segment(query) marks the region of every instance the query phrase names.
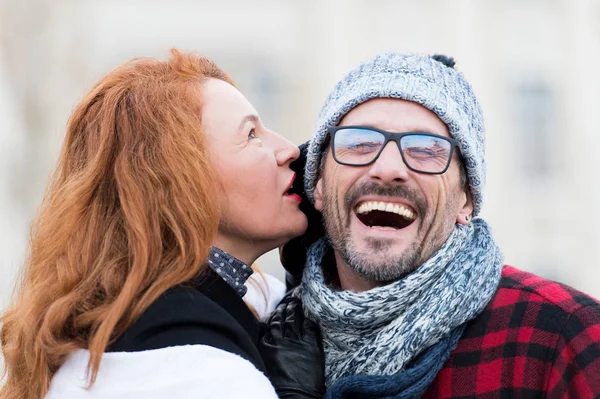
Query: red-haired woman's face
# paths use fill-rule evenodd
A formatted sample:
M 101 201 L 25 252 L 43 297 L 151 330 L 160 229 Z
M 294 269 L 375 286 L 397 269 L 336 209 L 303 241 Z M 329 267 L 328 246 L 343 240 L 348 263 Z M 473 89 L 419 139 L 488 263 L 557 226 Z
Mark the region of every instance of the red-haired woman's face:
M 215 245 L 246 262 L 253 262 L 255 258 L 272 249 L 303 233 L 307 226 L 306 218 L 299 208 L 299 196 L 286 194 L 296 174 L 289 168 L 290 163 L 299 156 L 299 149 L 292 143 L 263 125 L 256 111 L 246 98 L 234 87 L 222 80 L 210 79 L 202 86 L 202 126 L 208 138 L 208 147 L 224 188 L 224 196 L 221 200 L 222 214 L 217 239 Z

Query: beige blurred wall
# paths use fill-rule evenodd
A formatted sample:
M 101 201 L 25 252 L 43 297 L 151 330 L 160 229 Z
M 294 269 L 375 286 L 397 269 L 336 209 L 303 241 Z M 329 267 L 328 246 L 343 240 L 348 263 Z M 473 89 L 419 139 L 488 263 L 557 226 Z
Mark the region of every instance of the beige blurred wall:
M 600 271 L 595 250 L 600 246 L 600 210 L 598 109 L 600 80 L 596 71 L 600 60 L 600 2 L 593 0 L 388 0 L 222 1 L 117 1 L 89 2 L 66 0 L 61 2 L 0 0 L 0 261 L 0 310 L 6 305 L 19 266 L 26 252 L 27 230 L 57 156 L 69 113 L 85 92 L 107 71 L 131 58 L 141 56 L 166 57 L 171 46 L 212 56 L 229 73 L 273 129 L 299 144 L 310 137 L 320 105 L 338 79 L 359 62 L 380 51 L 443 53 L 454 56 L 479 96 L 487 122 L 488 183 L 483 215 L 491 224 L 509 263 L 565 283 L 600 297 Z M 274 252 L 260 259 L 261 267 L 281 277 L 282 271 Z

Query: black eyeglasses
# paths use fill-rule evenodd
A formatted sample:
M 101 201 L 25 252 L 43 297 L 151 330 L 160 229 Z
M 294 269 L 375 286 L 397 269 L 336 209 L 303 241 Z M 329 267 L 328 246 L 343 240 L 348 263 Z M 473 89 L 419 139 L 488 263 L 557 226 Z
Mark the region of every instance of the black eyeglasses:
M 424 132 L 392 133 L 373 128 L 360 126 L 336 126 L 328 128 L 328 133 L 331 137 L 332 143 L 332 151 L 334 159 L 339 164 L 351 166 L 365 166 L 375 162 L 389 141 L 396 141 L 403 161 L 410 170 L 421 173 L 430 174 L 441 174 L 445 173 L 450 164 L 454 150 L 458 143 L 455 139 Z

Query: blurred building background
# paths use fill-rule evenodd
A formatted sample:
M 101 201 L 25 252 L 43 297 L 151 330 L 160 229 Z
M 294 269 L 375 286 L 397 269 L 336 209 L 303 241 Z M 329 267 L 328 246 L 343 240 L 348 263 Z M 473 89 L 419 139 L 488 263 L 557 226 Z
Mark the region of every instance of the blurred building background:
M 18 270 L 26 254 L 28 228 L 57 157 L 69 113 L 81 97 L 104 73 L 133 57 L 146 56 L 166 58 L 170 47 L 196 51 L 215 59 L 233 78 L 271 128 L 299 144 L 310 137 L 321 103 L 342 74 L 379 51 L 442 53 L 454 56 L 480 98 L 487 121 L 488 183 L 483 215 L 490 223 L 506 255 L 506 262 L 573 286 L 600 298 L 600 264 L 597 253 L 600 243 L 600 74 L 600 0 L 313 0 L 295 1 L 267 0 L 157 1 L 109 0 L 92 2 L 75 0 L 51 1 L 0 0 L 0 311 L 7 304 Z M 281 277 L 283 273 L 276 253 L 269 253 L 258 262 L 265 269 Z

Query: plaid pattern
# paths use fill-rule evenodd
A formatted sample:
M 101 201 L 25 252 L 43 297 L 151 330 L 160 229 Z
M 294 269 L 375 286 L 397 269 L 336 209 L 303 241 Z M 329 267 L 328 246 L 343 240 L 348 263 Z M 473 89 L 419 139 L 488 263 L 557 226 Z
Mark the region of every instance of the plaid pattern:
M 600 302 L 567 286 L 547 280 L 509 266 L 505 266 L 497 293 L 481 314 L 469 324 L 457 346 L 425 394 L 423 398 L 600 398 Z

